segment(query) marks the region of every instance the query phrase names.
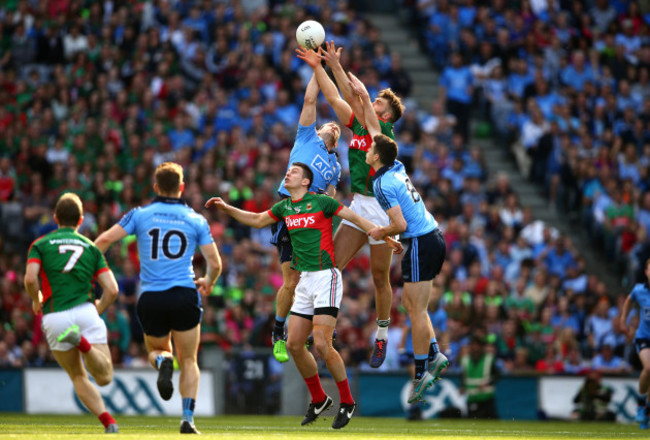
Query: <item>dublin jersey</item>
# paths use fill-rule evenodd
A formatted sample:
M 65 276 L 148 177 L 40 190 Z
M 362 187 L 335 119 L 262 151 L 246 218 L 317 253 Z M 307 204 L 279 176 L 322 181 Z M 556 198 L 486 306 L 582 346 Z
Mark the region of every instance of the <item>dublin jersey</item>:
M 82 303 L 94 301 L 93 284 L 96 275 L 109 270 L 108 266 L 100 250 L 87 238 L 78 233 L 72 228 L 62 227 L 34 241 L 29 249 L 27 263 L 34 262 L 39 263 L 41 267 L 39 275 L 43 297 L 43 313 L 59 312 L 70 309 Z
M 293 248 L 292 263 L 291 267 L 297 270 L 310 272 L 333 268 L 335 267 L 332 217 L 337 214 L 344 207 L 338 201 L 328 196 L 311 193 L 307 193 L 302 199 L 295 201 L 287 198 L 277 203 L 268 211 L 269 215 L 277 221 L 284 220 L 287 227 Z
M 428 212 L 421 197 L 411 182 L 401 162 L 396 160 L 393 164 L 382 167 L 373 177 L 373 185 L 375 196 L 382 208 L 386 211 L 395 206 L 399 205 L 407 225 L 407 230 L 400 235 L 405 238 L 417 237 L 428 233 L 436 229 L 438 225 L 432 214 Z
M 635 338 L 640 339 L 650 339 L 650 289 L 647 283 L 640 283 L 635 285 L 630 294 L 632 300 L 639 304 L 640 312 L 639 328 L 636 331 Z
M 195 288 L 192 260 L 196 247 L 212 243 L 213 241 L 206 219 L 187 206 L 182 199 L 163 197 L 157 197 L 150 205 L 133 209 L 123 216 L 119 224 L 129 234 L 136 234 L 141 267 L 140 277 L 143 291 L 161 291 L 177 287 Z
M 314 124 L 307 126 L 299 125 L 294 144 L 290 154 L 289 163 L 289 167 L 293 163 L 300 162 L 309 166 L 314 175 L 313 181 L 309 191 L 321 194 L 325 192 L 327 188 L 330 184 L 336 187 L 340 179 L 341 167 L 335 154 L 329 152 L 324 142 L 318 135 Z M 289 192 L 284 188 L 284 178 L 277 192 L 282 196 L 289 197 Z
M 348 156 L 351 184 L 351 192 L 373 197 L 372 177 L 375 173 L 373 168 L 366 163 L 366 154 L 372 143 L 372 139 L 366 128 L 352 115 L 350 122 L 345 126 L 352 130 L 353 136 L 348 149 Z M 380 127 L 383 134 L 394 140 L 393 123 L 379 119 Z

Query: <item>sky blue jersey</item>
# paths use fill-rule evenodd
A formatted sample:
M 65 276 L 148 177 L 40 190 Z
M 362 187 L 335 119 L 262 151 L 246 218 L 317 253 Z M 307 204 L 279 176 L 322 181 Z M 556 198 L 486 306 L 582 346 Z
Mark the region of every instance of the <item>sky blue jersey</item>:
M 308 191 L 323 194 L 330 184 L 336 187 L 340 179 L 341 171 L 341 167 L 335 154 L 329 152 L 323 140 L 319 137 L 314 123 L 308 126 L 299 125 L 293 147 L 290 154 L 289 162 L 289 166 L 295 162 L 301 162 L 307 164 L 313 172 L 314 179 Z M 284 188 L 284 178 L 277 192 L 282 196 L 289 197 L 289 192 Z
M 181 199 L 165 197 L 157 197 L 150 205 L 132 209 L 122 217 L 118 224 L 129 234 L 136 234 L 141 267 L 140 275 L 142 291 L 161 291 L 176 287 L 184 287 L 195 288 L 192 262 L 196 247 L 214 242 L 206 219 L 192 209 Z
M 650 289 L 647 283 L 640 283 L 635 285 L 631 292 L 631 299 L 635 301 L 639 305 L 640 309 L 639 311 L 640 315 L 639 325 L 634 338 L 643 339 L 650 339 Z
M 403 216 L 407 223 L 407 230 L 399 235 L 404 238 L 410 238 L 424 235 L 436 229 L 438 225 L 432 214 L 428 212 L 421 197 L 411 182 L 402 163 L 396 160 L 393 164 L 387 165 L 378 170 L 373 177 L 373 188 L 375 196 L 382 208 L 386 211 L 395 206 L 400 205 Z

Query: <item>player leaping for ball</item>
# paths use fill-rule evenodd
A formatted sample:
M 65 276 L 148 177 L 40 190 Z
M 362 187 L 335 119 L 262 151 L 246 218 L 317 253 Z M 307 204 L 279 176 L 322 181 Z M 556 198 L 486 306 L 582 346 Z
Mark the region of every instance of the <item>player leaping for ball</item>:
M 304 60 L 313 68 L 321 90 L 342 123 L 352 130 L 353 135 L 348 152 L 352 193 L 353 197 L 350 209 L 379 225 L 387 226 L 390 220 L 375 198 L 372 186 L 372 178 L 374 171 L 364 160 L 372 141 L 366 126 L 366 118 L 375 118 L 381 128 L 381 132 L 394 140 L 393 125 L 403 115 L 404 107 L 400 99 L 389 89 L 381 90 L 373 103 L 372 113 L 364 111 L 358 96 L 353 93 L 349 86 L 347 77 L 340 63 L 341 48 L 337 49 L 333 43 L 326 43 L 327 51 L 320 50 L 320 54 L 311 50 L 297 49 L 298 57 Z M 375 298 L 378 330 L 369 366 L 377 368 L 384 362 L 387 348 L 387 333 L 392 303 L 392 290 L 389 277 L 392 254 L 391 250 L 384 240 L 377 240 L 368 236 L 359 228 L 350 222 L 343 220 L 336 233 L 334 239 L 334 250 L 339 269 L 343 269 L 367 241 L 370 245 L 370 260 L 372 276 L 375 287 Z M 330 79 L 320 63 L 323 58 L 332 71 L 344 99 L 340 96 L 335 84 Z
M 316 106 L 319 89 L 316 79 L 312 77 L 306 89 L 295 140 L 289 159 L 289 165 L 295 162 L 307 163 L 314 175 L 309 190 L 316 193 L 325 194 L 334 197 L 340 176 L 341 168 L 334 151 L 340 135 L 340 127 L 334 122 L 325 123 L 320 128 L 316 129 Z M 277 293 L 276 300 L 276 312 L 275 323 L 272 335 L 274 357 L 280 362 L 285 362 L 289 359 L 286 346 L 286 338 L 284 328 L 286 318 L 290 310 L 300 273 L 291 267 L 293 249 L 286 224 L 281 220 L 271 226 L 273 234 L 271 243 L 276 245 L 279 256 L 283 278 L 283 283 Z M 283 181 L 278 189 L 278 193 L 281 198 L 289 198 L 289 193 Z
M 434 217 L 427 209 L 420 195 L 411 182 L 401 162 L 397 160 L 398 148 L 395 141 L 382 134 L 379 125 L 376 121 L 368 120 L 368 130 L 372 137 L 372 143 L 366 155 L 366 161 L 375 171 L 373 178 L 373 190 L 379 203 L 390 219 L 390 225 L 377 227 L 370 231 L 369 235 L 377 240 L 399 234 L 406 250 L 402 263 L 402 278 L 404 285 L 402 292 L 402 301 L 411 320 L 413 349 L 415 361 L 415 376 L 411 393 L 407 403 L 413 403 L 422 399 L 424 392 L 439 378 L 442 371 L 450 365 L 446 356 L 440 352 L 428 312 L 428 304 L 432 281 L 442 268 L 446 254 L 446 247 L 443 235 Z M 360 98 L 367 112 L 372 110 L 373 106 L 365 86 L 353 74 L 349 74 L 351 88 Z

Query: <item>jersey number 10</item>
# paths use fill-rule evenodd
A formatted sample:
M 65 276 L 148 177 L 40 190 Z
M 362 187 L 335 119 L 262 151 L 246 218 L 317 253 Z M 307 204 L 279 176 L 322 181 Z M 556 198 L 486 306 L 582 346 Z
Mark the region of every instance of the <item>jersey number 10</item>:
M 146 233 L 152 238 L 151 243 L 151 259 L 156 261 L 159 257 L 159 247 L 161 247 L 164 256 L 169 259 L 177 259 L 183 256 L 187 247 L 187 239 L 184 233 L 178 230 L 170 230 L 164 233 L 161 241 L 160 236 L 161 231 L 160 228 L 153 228 Z M 174 253 L 170 248 L 170 242 L 173 237 L 177 237 L 179 241 L 179 249 Z

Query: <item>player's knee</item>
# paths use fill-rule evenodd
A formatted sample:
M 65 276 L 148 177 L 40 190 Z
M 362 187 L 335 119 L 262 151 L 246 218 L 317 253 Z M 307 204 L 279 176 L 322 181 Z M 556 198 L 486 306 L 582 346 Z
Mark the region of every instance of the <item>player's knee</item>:
M 327 336 L 325 331 L 314 329 L 313 335 L 314 337 L 314 345 L 319 354 L 322 359 L 327 360 L 329 355 L 332 350 L 332 336 Z
M 290 337 L 287 341 L 286 346 L 287 350 L 295 357 L 295 355 L 305 348 L 304 343 L 305 342 L 301 343 Z
M 389 269 L 374 267 L 371 272 L 372 272 L 372 278 L 376 289 L 380 289 L 390 287 Z
M 282 287 L 293 294 L 299 282 L 300 278 L 300 277 L 290 273 L 290 274 L 285 275 L 283 278 L 283 285 Z
M 195 365 L 197 365 L 197 357 L 192 355 L 184 357 L 181 357 L 178 359 L 179 365 L 181 369 L 186 369 L 191 368 Z
M 95 381 L 98 386 L 105 386 L 109 384 L 112 380 L 112 372 L 105 372 L 107 373 L 98 374 L 94 376 Z

